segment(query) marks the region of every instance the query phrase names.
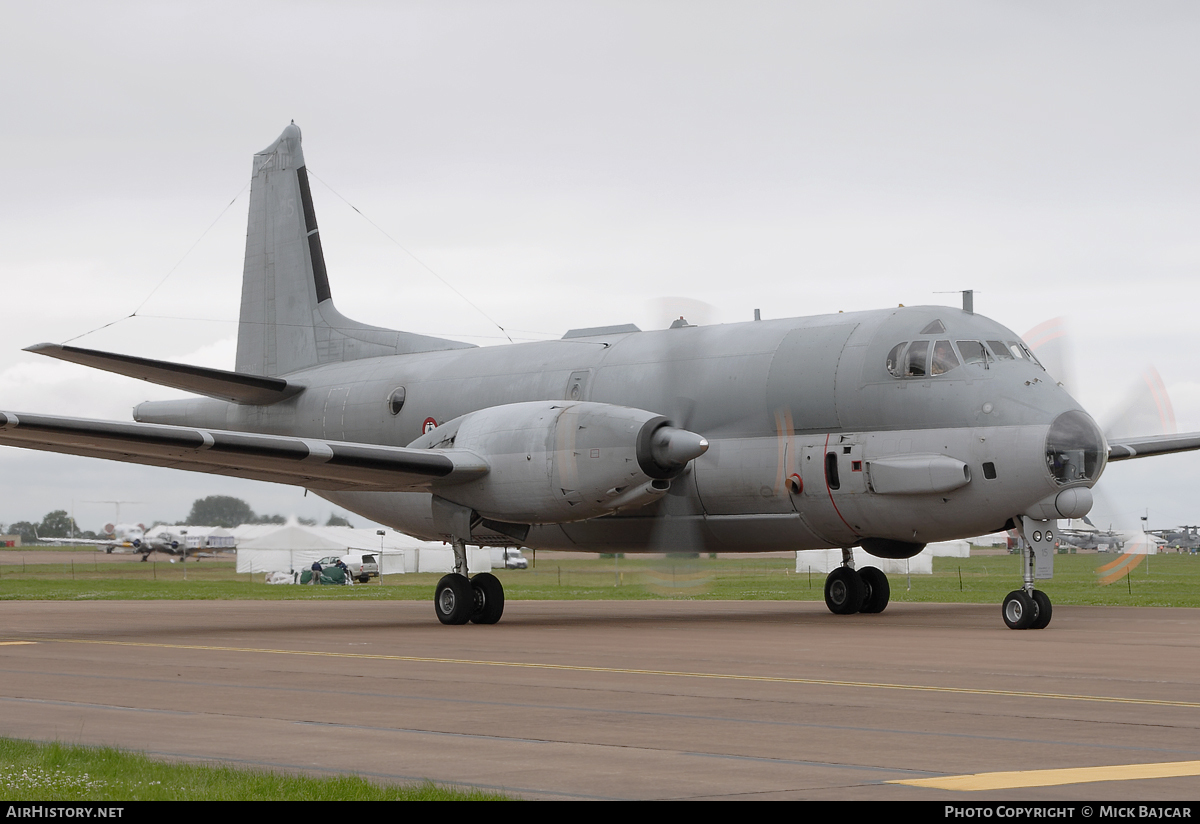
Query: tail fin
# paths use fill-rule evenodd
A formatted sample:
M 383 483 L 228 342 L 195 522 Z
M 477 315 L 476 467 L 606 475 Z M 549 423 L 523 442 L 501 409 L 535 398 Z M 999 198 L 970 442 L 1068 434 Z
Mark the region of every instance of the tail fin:
M 301 130 L 292 122 L 272 145 L 254 156 L 236 363 L 236 372 L 267 376 L 279 376 L 321 364 L 387 355 L 472 347 L 468 344 L 365 325 L 342 316 L 333 305 L 301 144 Z

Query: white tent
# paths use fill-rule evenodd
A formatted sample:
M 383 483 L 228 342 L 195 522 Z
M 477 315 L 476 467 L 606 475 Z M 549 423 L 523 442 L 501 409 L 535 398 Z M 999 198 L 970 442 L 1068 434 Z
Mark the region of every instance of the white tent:
M 931 543 L 911 559 L 883 559 L 870 555 L 860 548 L 853 548 L 854 563 L 857 569 L 867 566 L 877 567 L 886 574 L 932 574 L 932 557 L 969 557 L 971 544 L 965 540 Z M 827 573 L 840 566 L 842 561 L 842 553 L 840 549 L 810 550 L 797 552 L 796 571 L 800 573 L 809 571 Z
M 234 531 L 238 535 L 237 572 L 301 571 L 323 557 L 358 552 L 374 554 L 380 564 L 381 574 L 396 574 L 408 572 L 450 572 L 453 568 L 453 552 L 450 546 L 440 543 L 422 542 L 392 530 L 384 530 L 382 537 L 376 530 L 345 527 L 318 527 L 292 523 L 284 525 L 247 525 Z M 468 568 L 472 573 L 491 570 L 491 555 L 487 549 L 468 548 Z
M 970 557 L 971 542 L 964 540 L 958 540 L 954 541 L 938 542 L 928 544 L 921 554 L 928 554 L 935 557 Z
M 853 548 L 855 567 L 859 569 L 868 566 L 876 567 L 886 574 L 932 574 L 932 556 L 923 551 L 913 558 L 896 560 L 876 558 L 860 548 Z M 842 552 L 839 548 L 825 550 L 808 550 L 796 552 L 796 573 L 816 572 L 828 573 L 842 564 Z

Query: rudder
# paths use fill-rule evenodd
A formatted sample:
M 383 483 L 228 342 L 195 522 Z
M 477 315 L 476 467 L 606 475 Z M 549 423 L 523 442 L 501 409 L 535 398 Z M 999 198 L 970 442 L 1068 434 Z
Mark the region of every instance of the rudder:
M 346 318 L 334 308 L 302 149 L 300 129 L 292 122 L 272 145 L 254 155 L 236 362 L 237 372 L 257 375 L 280 376 L 325 363 L 396 354 L 467 348 L 470 344 L 370 326 Z

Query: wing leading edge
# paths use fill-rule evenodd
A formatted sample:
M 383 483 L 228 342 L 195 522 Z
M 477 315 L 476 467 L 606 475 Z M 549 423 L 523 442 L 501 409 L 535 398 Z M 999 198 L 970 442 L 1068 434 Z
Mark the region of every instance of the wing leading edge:
M 1108 460 L 1111 462 L 1151 456 L 1196 450 L 1200 449 L 1200 433 L 1194 432 L 1164 435 L 1122 438 L 1115 442 L 1110 442 Z
M 0 412 L 0 444 L 63 453 L 296 485 L 323 490 L 408 491 L 428 490 L 434 484 L 455 484 L 481 477 L 490 470 L 486 460 L 464 450 L 421 449 L 152 424 L 115 422 L 35 414 Z

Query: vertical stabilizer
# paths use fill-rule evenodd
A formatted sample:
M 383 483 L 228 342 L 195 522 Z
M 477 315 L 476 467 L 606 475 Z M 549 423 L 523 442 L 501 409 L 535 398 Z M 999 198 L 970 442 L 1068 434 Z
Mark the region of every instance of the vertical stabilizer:
M 259 375 L 278 376 L 325 363 L 388 355 L 470 347 L 463 343 L 365 325 L 341 316 L 333 304 L 302 148 L 300 129 L 292 122 L 272 145 L 254 156 L 236 365 L 237 372 Z

